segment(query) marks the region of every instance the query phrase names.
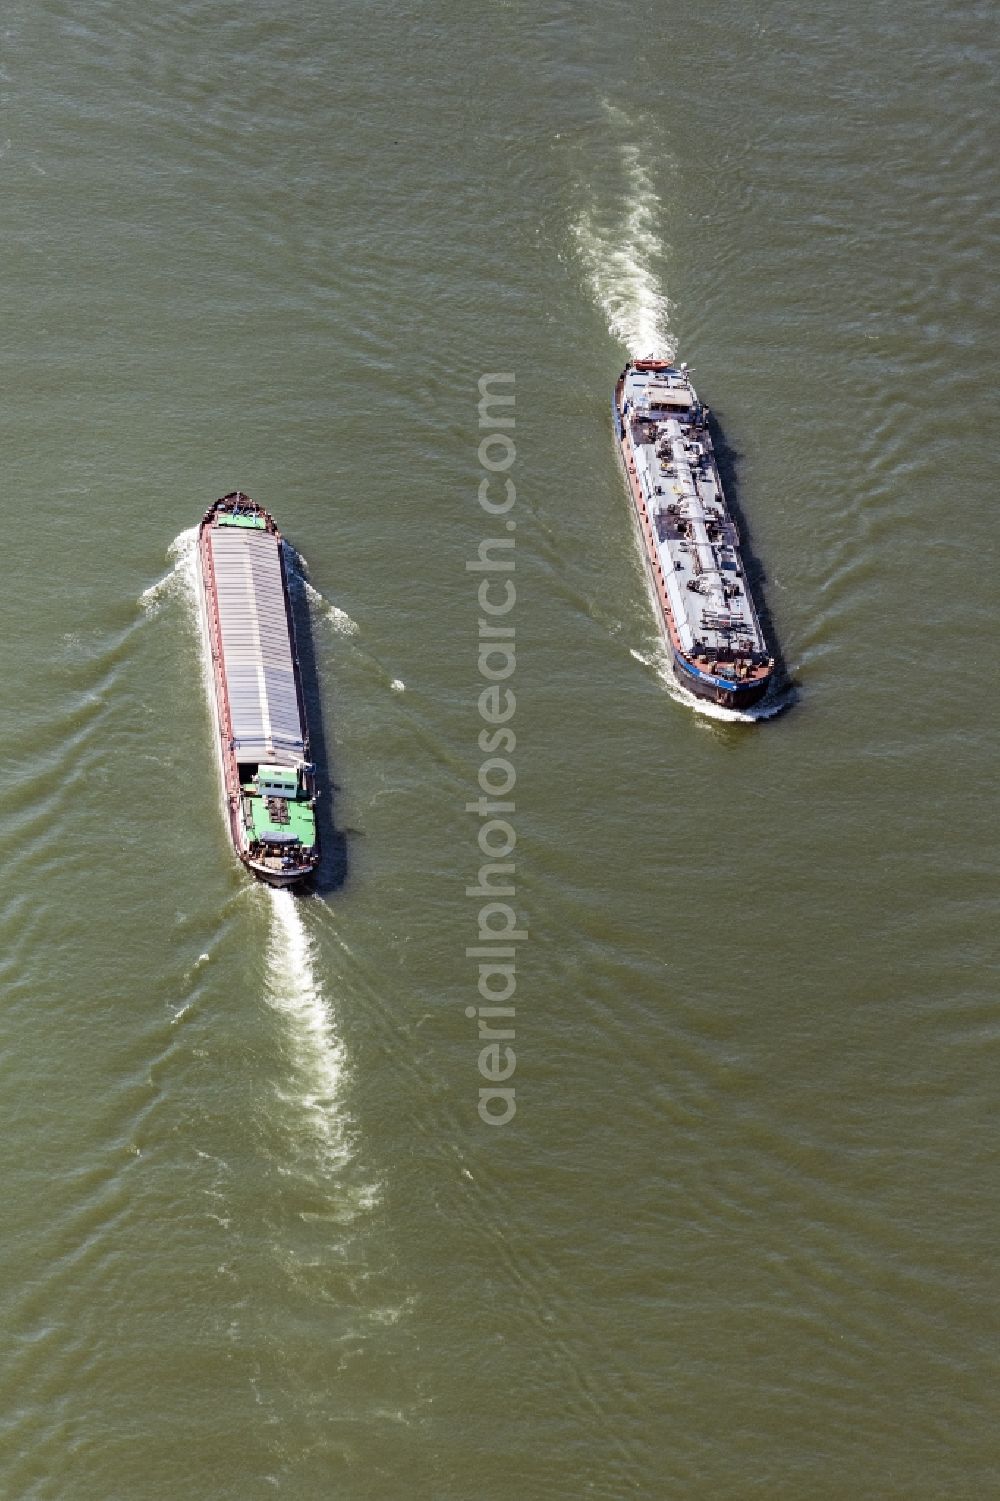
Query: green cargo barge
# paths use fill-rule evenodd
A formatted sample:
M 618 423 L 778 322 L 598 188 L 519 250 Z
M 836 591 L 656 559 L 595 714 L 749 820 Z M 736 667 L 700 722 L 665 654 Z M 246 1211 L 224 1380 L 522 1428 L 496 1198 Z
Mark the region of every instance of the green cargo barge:
M 271 515 L 241 491 L 220 498 L 206 513 L 199 529 L 200 594 L 211 660 L 213 698 L 228 823 L 236 853 L 249 870 L 269 885 L 288 886 L 304 880 L 320 862 L 315 812 L 316 792 L 281 535 Z

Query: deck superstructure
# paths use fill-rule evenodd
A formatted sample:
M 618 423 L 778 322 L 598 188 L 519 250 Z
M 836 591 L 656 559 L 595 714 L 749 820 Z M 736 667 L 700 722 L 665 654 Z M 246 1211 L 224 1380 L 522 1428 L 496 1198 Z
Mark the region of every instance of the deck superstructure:
M 211 661 L 213 697 L 228 821 L 236 853 L 250 870 L 271 885 L 291 885 L 312 873 L 319 860 L 315 813 L 315 772 L 309 756 L 309 741 L 288 591 L 282 537 L 270 514 L 238 490 L 213 503 L 199 527 L 198 552 L 201 600 Z
M 666 360 L 631 360 L 616 383 L 613 411 L 618 449 L 663 630 L 681 683 L 694 694 L 730 708 L 748 707 L 765 695 L 775 668 L 746 580 L 737 528 L 725 500 L 709 430 L 707 410 L 698 399 L 685 367 Z

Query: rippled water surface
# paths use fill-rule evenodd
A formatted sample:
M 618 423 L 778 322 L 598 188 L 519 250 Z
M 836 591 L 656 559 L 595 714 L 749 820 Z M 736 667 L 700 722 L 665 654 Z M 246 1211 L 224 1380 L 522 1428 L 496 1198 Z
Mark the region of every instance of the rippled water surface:
M 990 129 L 997 23 L 985 3 L 568 4 L 318 4 L 10 0 L 0 25 L 5 702 L 0 750 L 0 1034 L 4 1231 L 0 1244 L 0 1494 L 21 1501 L 328 1501 L 730 1501 L 975 1501 L 999 1493 L 994 840 L 997 604 L 993 502 L 998 168 Z M 296 592 L 336 826 L 319 891 L 298 899 L 251 885 L 232 858 L 221 816 L 190 571 L 192 529 L 208 501 L 237 484 L 271 507 L 302 558 Z M 709 404 L 787 681 L 782 714 L 752 726 L 694 712 L 667 676 L 610 441 L 610 389 L 626 354 L 671 348 L 690 361 Z M 516 908 L 530 936 L 518 951 L 516 1119 L 501 1129 L 479 1122 L 474 961 L 479 718 L 474 555 L 493 524 L 477 506 L 478 378 L 487 371 L 516 372 Z

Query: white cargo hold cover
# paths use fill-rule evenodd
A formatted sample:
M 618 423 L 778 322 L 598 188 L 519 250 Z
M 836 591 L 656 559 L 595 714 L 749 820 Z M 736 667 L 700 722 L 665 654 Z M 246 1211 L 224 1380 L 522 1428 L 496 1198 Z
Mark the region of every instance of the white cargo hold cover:
M 255 529 L 212 527 L 209 536 L 215 576 L 223 659 L 237 761 L 293 766 L 305 759 L 304 733 L 299 710 L 281 571 L 280 544 L 273 534 Z

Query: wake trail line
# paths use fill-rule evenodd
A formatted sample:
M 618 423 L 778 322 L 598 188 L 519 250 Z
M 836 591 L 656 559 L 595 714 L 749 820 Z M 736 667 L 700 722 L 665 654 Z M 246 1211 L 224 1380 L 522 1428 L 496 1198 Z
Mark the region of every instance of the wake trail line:
M 593 197 L 572 227 L 578 254 L 597 305 L 604 311 L 610 334 L 624 344 L 632 357 L 671 357 L 675 351 L 670 326 L 670 302 L 657 276 L 656 265 L 662 254 L 661 218 L 662 208 L 645 161 L 646 152 L 634 140 L 640 133 L 625 112 L 605 102 L 604 107 L 620 162 L 622 189 L 616 208 L 610 213 L 602 213 Z

